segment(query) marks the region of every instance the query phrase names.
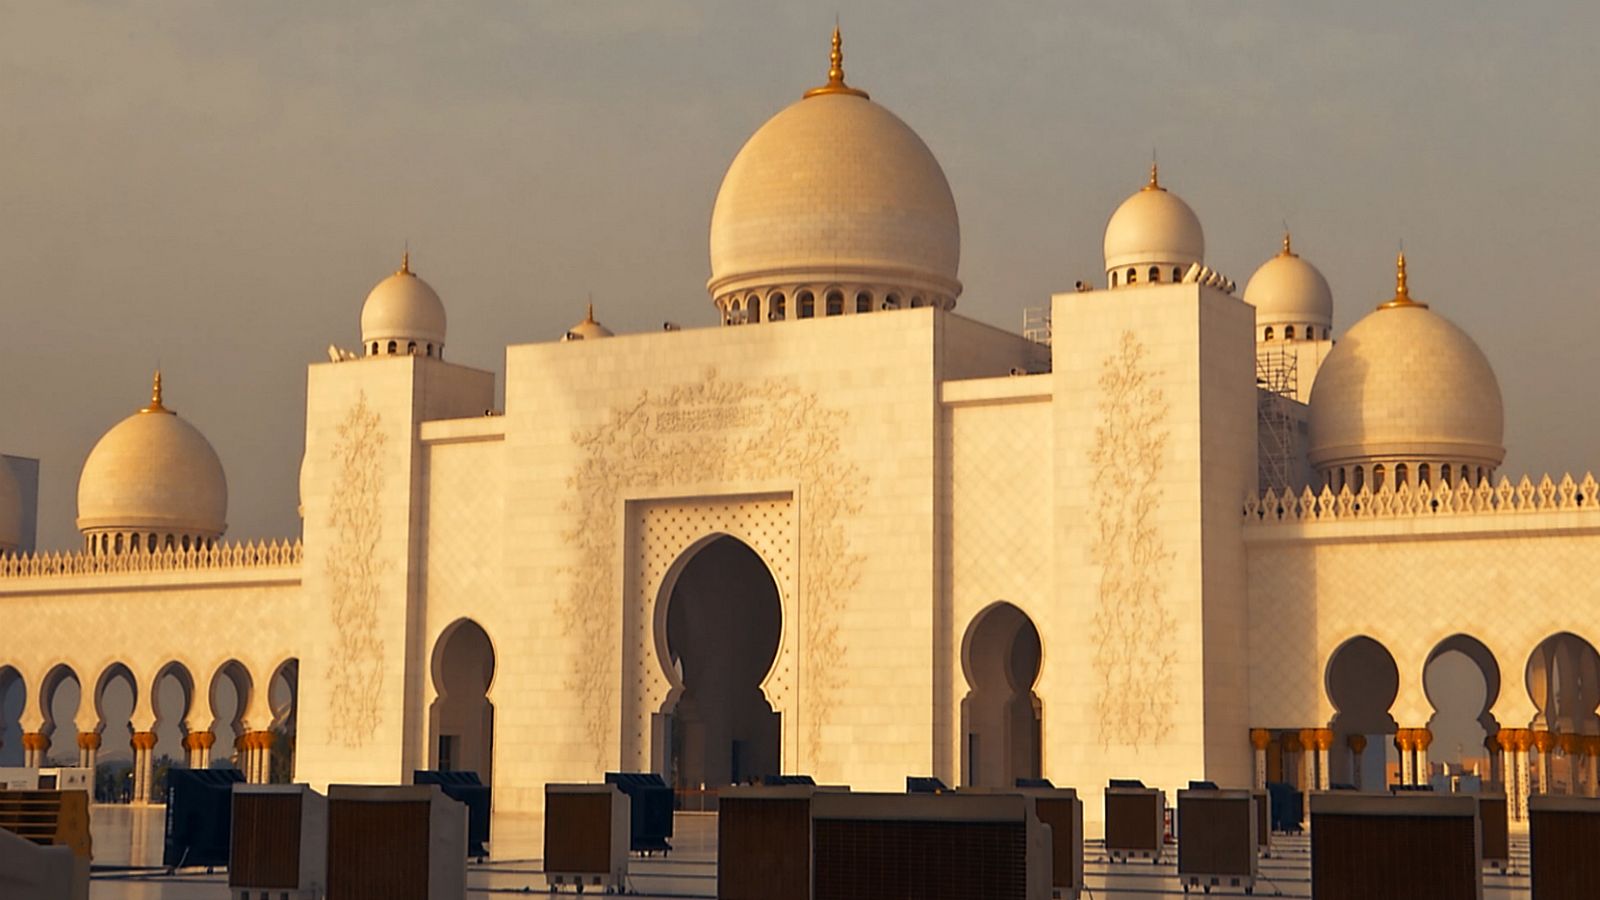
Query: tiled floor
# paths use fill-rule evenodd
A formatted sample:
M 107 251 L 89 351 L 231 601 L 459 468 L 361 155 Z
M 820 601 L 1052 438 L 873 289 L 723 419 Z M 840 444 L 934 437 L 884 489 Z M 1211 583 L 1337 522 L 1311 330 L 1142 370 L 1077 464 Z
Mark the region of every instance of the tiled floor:
M 227 900 L 226 875 L 186 869 L 172 876 L 159 869 L 164 827 L 161 808 L 94 807 L 92 817 L 96 870 L 91 892 L 91 900 Z M 631 888 L 641 900 L 664 898 L 715 898 L 716 818 L 708 814 L 680 814 L 675 822 L 672 855 L 635 860 L 631 867 Z M 469 897 L 476 898 L 548 890 L 538 859 L 533 822 L 503 816 L 495 818 L 497 856 L 486 863 L 469 867 Z M 1085 852 L 1086 897 L 1145 898 L 1184 896 L 1171 853 L 1161 866 L 1143 862 L 1109 864 L 1097 843 L 1090 843 Z M 1301 837 L 1280 839 L 1271 858 L 1262 860 L 1255 896 L 1310 898 L 1308 841 Z M 1485 900 L 1505 900 L 1528 897 L 1526 837 L 1513 836 L 1514 869 L 1524 874 L 1508 876 L 1491 873 L 1485 877 Z M 1237 889 L 1212 894 L 1240 894 Z

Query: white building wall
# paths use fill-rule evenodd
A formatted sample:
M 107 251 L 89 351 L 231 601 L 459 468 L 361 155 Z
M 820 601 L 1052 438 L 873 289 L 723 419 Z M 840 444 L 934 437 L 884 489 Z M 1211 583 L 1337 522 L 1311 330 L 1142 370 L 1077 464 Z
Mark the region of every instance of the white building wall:
M 1074 660 L 1073 666 L 1047 665 L 1040 692 L 1055 711 L 1044 723 L 1049 776 L 1094 794 L 1112 777 L 1135 777 L 1171 790 L 1201 776 L 1242 785 L 1250 773 L 1243 707 L 1244 663 L 1238 656 L 1245 626 L 1238 496 L 1256 482 L 1253 309 L 1235 298 L 1194 285 L 1175 285 L 1119 291 L 1056 295 L 1052 315 L 1054 323 L 1057 619 L 1041 632 L 1047 658 Z M 1101 807 L 1091 801 L 1085 815 L 1097 823 Z

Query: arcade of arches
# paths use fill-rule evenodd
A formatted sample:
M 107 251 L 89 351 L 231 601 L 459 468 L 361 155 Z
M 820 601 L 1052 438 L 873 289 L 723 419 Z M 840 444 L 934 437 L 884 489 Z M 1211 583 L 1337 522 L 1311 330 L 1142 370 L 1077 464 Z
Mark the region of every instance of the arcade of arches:
M 1325 689 L 1334 714 L 1327 723 L 1311 727 L 1251 729 L 1256 786 L 1285 781 L 1304 792 L 1346 786 L 1368 790 L 1390 785 L 1435 785 L 1445 790 L 1452 781 L 1479 781 L 1504 788 L 1511 817 L 1524 820 L 1530 793 L 1557 793 L 1600 797 L 1600 655 L 1589 641 L 1568 631 L 1548 636 L 1530 650 L 1519 678 L 1504 679 L 1500 663 L 1485 643 L 1468 634 L 1455 634 L 1435 644 L 1422 663 L 1422 688 L 1433 713 L 1425 722 L 1397 722 L 1391 711 L 1402 685 L 1394 656 L 1381 642 L 1363 634 L 1350 637 L 1332 653 L 1325 666 Z M 1524 689 L 1535 712 L 1529 721 L 1500 721 L 1493 711 L 1506 692 Z
M 285 783 L 293 781 L 298 699 L 298 660 L 290 658 L 258 677 L 236 659 L 213 667 L 209 678 L 198 677 L 192 665 L 174 659 L 144 673 L 117 661 L 95 672 L 68 662 L 56 664 L 31 684 L 16 667 L 0 664 L 0 766 L 85 767 L 96 771 L 96 799 L 102 802 L 160 803 L 165 797 L 160 773 L 167 767 L 239 768 L 249 783 Z M 31 698 L 43 716 L 36 724 L 22 721 Z M 263 721 L 249 721 L 248 709 L 264 708 L 270 717 Z M 96 676 L 86 682 L 84 670 Z

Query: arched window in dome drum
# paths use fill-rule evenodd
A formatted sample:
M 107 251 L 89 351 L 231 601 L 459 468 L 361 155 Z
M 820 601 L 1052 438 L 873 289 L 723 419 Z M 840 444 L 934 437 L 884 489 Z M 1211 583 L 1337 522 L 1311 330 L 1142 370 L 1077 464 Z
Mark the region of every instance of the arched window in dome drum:
M 910 305 L 912 309 L 921 308 L 926 305 L 924 299 L 920 295 L 912 298 Z
M 1295 328 L 1292 324 L 1285 327 L 1285 340 L 1295 340 Z
M 1113 288 L 1118 287 L 1118 283 L 1119 273 L 1113 270 L 1110 274 L 1110 286 Z
M 434 355 L 433 351 L 434 349 L 432 344 L 429 342 L 426 346 L 426 356 L 431 357 Z
M 768 301 L 769 310 L 768 317 L 768 321 L 780 321 L 784 319 L 786 315 L 786 297 L 781 293 L 776 293 L 769 296 Z
M 1150 283 L 1160 283 L 1160 268 L 1157 266 L 1151 266 L 1149 269 L 1148 275 Z
M 1375 493 L 1384 489 L 1385 484 L 1386 468 L 1383 464 L 1374 465 L 1373 472 L 1373 489 Z
M 407 351 L 409 355 L 415 355 L 417 345 L 415 341 L 409 341 Z
M 747 299 L 746 310 L 746 321 L 753 323 L 759 323 L 761 320 L 761 301 L 758 297 L 752 296 Z
M 393 340 L 389 341 L 387 346 L 388 354 L 392 355 L 397 352 L 397 342 Z
M 1397 465 L 1395 471 L 1395 486 L 1397 489 L 1402 486 L 1409 484 L 1408 475 L 1409 477 L 1409 470 L 1407 465 L 1402 463 Z
M 1131 286 L 1137 282 L 1137 268 L 1129 267 L 1126 272 L 1126 283 Z
M 1353 479 L 1350 488 L 1353 493 L 1359 493 L 1365 486 L 1365 466 L 1356 466 L 1353 470 Z
M 1487 474 L 1484 468 L 1480 466 L 1477 470 L 1477 482 L 1482 483 L 1486 480 Z
M 861 313 L 870 312 L 872 307 L 872 295 L 868 292 L 863 291 L 856 294 L 856 300 L 855 313 Z
M 825 316 L 831 316 L 843 315 L 844 310 L 844 297 L 842 292 L 836 290 L 829 292 L 826 296 Z
M 894 294 L 888 294 L 883 301 L 882 309 L 888 310 L 891 309 L 898 309 L 900 306 L 900 299 L 898 295 Z
M 803 319 L 814 317 L 814 295 L 808 291 L 803 291 L 797 294 L 797 317 Z
M 152 533 L 147 536 L 147 552 L 152 553 L 156 552 L 158 545 L 158 539 L 156 534 Z
M 1459 477 L 1460 483 L 1471 485 L 1471 472 L 1469 467 L 1465 465 L 1461 465 L 1459 473 Z
M 377 355 L 380 351 L 380 346 L 379 342 L 373 341 L 371 349 L 371 355 Z
M 1182 270 L 1180 267 L 1174 267 L 1173 270 L 1172 281 L 1175 283 L 1181 282 L 1183 277 Z
M 175 535 L 169 533 L 165 537 L 165 550 L 172 551 L 176 549 L 177 544 Z
M 114 542 L 114 551 L 117 555 L 122 553 L 124 540 L 122 534 L 119 533 L 115 535 Z
M 1264 341 L 1271 341 L 1275 339 L 1275 331 L 1273 327 L 1269 326 L 1264 329 Z
M 1421 463 L 1418 469 L 1418 477 L 1419 485 L 1427 485 L 1432 487 L 1431 469 L 1430 465 L 1426 463 Z

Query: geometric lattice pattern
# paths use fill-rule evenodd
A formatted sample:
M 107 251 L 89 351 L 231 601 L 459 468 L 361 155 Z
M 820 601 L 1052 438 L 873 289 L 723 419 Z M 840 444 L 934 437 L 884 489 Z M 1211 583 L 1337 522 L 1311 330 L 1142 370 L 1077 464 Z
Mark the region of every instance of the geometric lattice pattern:
M 777 585 L 782 612 L 782 629 L 776 661 L 761 687 L 774 710 L 782 714 L 784 761 L 793 761 L 796 744 L 797 635 L 803 634 L 797 599 L 798 530 L 792 493 L 781 493 L 630 502 L 627 517 L 630 531 L 628 607 L 624 612 L 623 759 L 647 764 L 652 714 L 660 712 L 672 692 L 683 689 L 677 671 L 666 663 L 666 602 L 674 579 L 700 547 L 723 534 L 745 542 L 766 563 Z

